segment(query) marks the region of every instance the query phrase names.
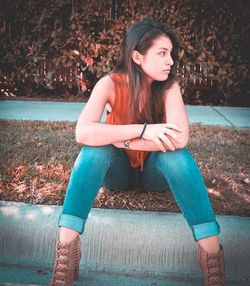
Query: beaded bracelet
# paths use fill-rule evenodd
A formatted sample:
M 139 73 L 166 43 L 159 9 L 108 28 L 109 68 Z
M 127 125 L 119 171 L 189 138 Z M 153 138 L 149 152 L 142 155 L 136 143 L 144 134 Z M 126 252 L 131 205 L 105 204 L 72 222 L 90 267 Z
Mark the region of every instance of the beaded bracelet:
M 139 137 L 139 139 L 142 139 L 142 137 L 146 129 L 147 123 L 144 123 L 143 129 Z

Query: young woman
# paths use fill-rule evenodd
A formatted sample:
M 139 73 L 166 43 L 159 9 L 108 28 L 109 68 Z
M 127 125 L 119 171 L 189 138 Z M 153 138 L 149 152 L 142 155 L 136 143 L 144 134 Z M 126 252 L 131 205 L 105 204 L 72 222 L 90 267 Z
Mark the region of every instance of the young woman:
M 220 228 L 216 221 L 206 189 L 200 172 L 192 156 L 185 148 L 189 138 L 189 124 L 179 86 L 176 79 L 176 72 L 178 49 L 178 41 L 173 31 L 163 24 L 152 20 L 144 20 L 130 26 L 121 45 L 120 58 L 113 72 L 99 80 L 95 86 L 88 102 L 79 117 L 76 128 L 76 141 L 83 146 L 73 168 L 59 222 L 60 230 L 59 239 L 57 243 L 57 254 L 51 285 L 73 285 L 73 280 L 78 279 L 79 263 L 81 256 L 79 235 L 83 233 L 87 218 L 101 185 L 110 188 L 128 189 L 135 188 L 139 189 L 164 190 L 170 188 L 192 232 L 194 238 L 198 243 L 199 259 L 201 268 L 204 273 L 205 286 L 225 286 L 224 256 L 223 251 L 218 239 Z M 105 106 L 109 109 L 105 124 L 100 122 Z

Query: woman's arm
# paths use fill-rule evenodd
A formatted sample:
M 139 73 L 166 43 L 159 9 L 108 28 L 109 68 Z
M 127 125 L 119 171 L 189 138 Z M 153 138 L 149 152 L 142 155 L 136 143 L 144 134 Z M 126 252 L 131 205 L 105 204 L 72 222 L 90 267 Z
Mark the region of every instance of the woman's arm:
M 97 82 L 93 90 L 89 100 L 80 115 L 77 124 L 75 133 L 77 142 L 81 144 L 93 146 L 101 146 L 132 139 L 138 138 L 143 130 L 143 124 L 116 125 L 100 123 L 103 112 L 107 103 L 111 104 L 114 100 L 114 81 L 108 76 L 106 76 Z M 147 127 L 143 136 L 147 140 L 152 141 L 159 148 L 158 150 L 166 151 L 167 147 L 165 146 L 171 146 L 171 142 L 165 133 L 166 133 L 174 138 L 178 136 L 175 134 L 181 132 L 177 125 L 165 123 L 166 124 L 149 124 Z M 139 147 L 135 146 L 136 150 L 140 150 Z M 147 144 L 153 144 L 145 142 Z
M 113 125 L 101 123 L 100 122 L 103 112 L 107 103 L 111 103 L 114 98 L 114 82 L 109 76 L 105 76 L 97 82 L 88 101 L 86 105 L 82 111 L 77 122 L 75 133 L 76 141 L 81 144 L 93 146 L 100 146 L 114 143 L 114 142 L 126 140 L 135 138 L 139 136 L 143 127 L 143 124 L 117 125 Z
M 172 86 L 167 92 L 165 102 L 166 118 L 166 122 L 175 124 L 180 127 L 183 131 L 179 135 L 180 142 L 174 141 L 170 136 L 169 138 L 172 142 L 174 145 L 175 149 L 180 149 L 184 148 L 187 144 L 189 140 L 189 122 L 188 117 L 183 100 L 181 93 L 179 84 L 176 81 Z
M 167 144 L 163 141 L 161 142 L 162 146 L 158 144 L 157 145 L 154 141 L 148 140 L 135 138 L 135 139 L 130 140 L 129 147 L 129 149 L 133 150 L 148 151 L 150 152 L 155 151 L 162 151 L 164 152 L 168 150 L 174 151 L 176 149 L 173 143 L 172 144 L 173 137 L 170 141 L 168 136 L 165 136 L 167 141 L 168 141 L 168 144 Z M 119 141 L 121 142 L 116 142 L 112 144 L 118 148 L 126 148 L 124 144 L 124 141 Z M 174 140 L 178 142 L 179 138 L 177 134 L 176 140 Z M 175 133 L 179 133 L 182 131 L 179 131 Z M 178 129 L 177 126 L 176 129 Z
M 166 150 L 161 150 L 159 146 L 153 141 L 145 140 L 141 140 L 137 138 L 134 139 L 133 138 L 129 144 L 129 149 L 133 150 L 148 151 L 152 152 L 153 151 L 164 151 L 164 152 L 169 149 L 170 149 L 167 145 L 165 149 Z M 124 144 L 124 141 L 120 141 L 112 144 L 118 148 L 126 148 Z
M 189 137 L 189 128 L 188 117 L 185 108 L 180 90 L 179 83 L 174 83 L 172 87 L 167 91 L 166 96 L 165 103 L 166 115 L 167 123 L 172 123 L 179 127 L 183 130 L 181 132 L 176 128 L 168 129 L 168 134 L 164 137 L 165 142 L 161 140 L 163 144 L 164 149 L 158 144 L 153 141 L 149 140 L 145 140 L 143 141 L 138 139 L 133 139 L 130 143 L 130 150 L 155 151 L 162 151 L 180 149 L 184 148 L 187 145 Z M 125 148 L 124 142 L 117 142 L 113 144 L 119 148 Z

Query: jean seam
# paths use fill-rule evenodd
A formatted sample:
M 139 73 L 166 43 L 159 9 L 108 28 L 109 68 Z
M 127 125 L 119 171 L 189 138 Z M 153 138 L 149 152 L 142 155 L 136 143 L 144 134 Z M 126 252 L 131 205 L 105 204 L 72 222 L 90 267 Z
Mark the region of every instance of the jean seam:
M 100 179 L 98 185 L 99 187 L 97 188 L 100 188 L 106 174 L 111 165 L 112 162 L 118 158 L 118 159 L 121 158 L 117 155 L 116 155 L 112 157 L 111 156 L 111 152 L 109 152 L 109 159 L 107 163 L 106 161 L 105 169 L 103 173 L 103 177 L 102 175 L 101 180 Z M 119 149 L 114 146 L 112 147 L 116 149 Z
M 149 184 L 145 184 L 143 181 L 143 187 L 142 185 L 143 189 L 150 191 L 151 187 L 152 188 Z M 152 164 L 146 167 L 148 168 L 146 169 L 150 170 L 150 168 L 155 168 L 153 167 L 157 165 L 156 164 Z M 162 171 L 162 169 L 161 171 L 158 167 L 157 169 L 159 169 L 161 173 L 162 173 L 165 180 L 166 181 L 165 177 Z M 164 191 L 165 189 L 164 187 L 164 190 L 160 190 L 160 192 Z M 169 186 L 170 187 L 168 183 L 167 181 L 167 186 Z M 168 189 L 167 187 L 166 189 Z
M 107 155 L 108 160 L 104 163 L 104 168 L 103 166 L 104 171 L 102 172 L 102 176 L 98 177 L 100 178 L 98 181 L 97 186 L 97 190 L 99 190 L 106 174 L 108 170 L 111 165 L 112 162 L 118 158 L 119 160 L 120 156 L 117 155 L 113 156 L 110 154 L 113 152 L 109 152 L 108 157 Z M 80 218 L 82 219 L 84 223 L 83 224 L 83 228 L 85 227 L 85 223 L 86 223 L 89 213 L 88 213 L 86 218 Z M 116 148 L 115 146 L 112 147 Z M 65 214 L 68 215 L 70 214 Z M 72 216 L 74 216 L 73 214 Z M 75 217 L 77 217 L 76 215 Z M 93 202 L 94 204 L 94 201 Z
M 184 218 L 186 218 L 186 220 L 191 229 L 195 240 L 196 240 L 196 236 L 195 235 L 193 226 L 188 222 L 186 215 L 183 209 L 182 205 L 178 199 L 176 197 L 173 191 L 172 192 L 172 193 L 181 210 L 183 214 Z M 167 173 L 165 174 L 167 175 L 165 175 L 160 167 L 156 164 L 152 164 L 149 166 L 154 166 L 162 173 L 165 178 L 165 181 L 167 177 L 167 183 L 168 183 L 171 190 L 172 190 L 172 184 L 168 180 L 169 178 Z M 217 221 L 211 221 L 217 224 L 218 225 Z
M 108 162 L 107 162 L 105 167 L 106 167 L 103 173 L 103 176 L 102 176 L 100 181 L 99 179 L 98 188 L 100 188 L 103 182 L 104 178 L 107 173 L 107 172 L 111 165 L 114 160 L 119 159 L 121 158 L 117 155 L 116 155 L 111 158 L 111 153 L 110 151 L 109 158 Z M 114 146 L 113 147 L 117 149 L 119 149 Z
M 172 183 L 170 183 L 169 178 L 167 172 L 165 175 L 164 173 L 160 167 L 156 164 L 152 164 L 151 166 L 155 166 L 163 175 L 169 186 L 174 197 L 180 208 L 182 212 L 184 217 L 187 219 L 186 214 L 184 211 L 184 210 L 181 203 L 180 202 L 177 198 L 174 192 L 173 191 Z M 189 226 L 191 227 L 191 226 L 187 220 Z
M 112 162 L 118 159 L 122 161 L 125 159 L 126 159 L 126 155 L 123 151 L 123 150 L 114 146 L 112 147 L 116 149 L 120 151 L 118 152 L 121 152 L 124 157 L 125 158 L 121 158 L 121 156 L 117 155 L 111 157 L 111 153 L 110 151 L 109 158 L 108 162 L 106 166 L 106 170 L 103 175 L 101 182 L 99 184 L 99 188 L 100 188 L 102 183 L 103 183 L 105 175 L 106 175 L 108 170 L 111 166 Z

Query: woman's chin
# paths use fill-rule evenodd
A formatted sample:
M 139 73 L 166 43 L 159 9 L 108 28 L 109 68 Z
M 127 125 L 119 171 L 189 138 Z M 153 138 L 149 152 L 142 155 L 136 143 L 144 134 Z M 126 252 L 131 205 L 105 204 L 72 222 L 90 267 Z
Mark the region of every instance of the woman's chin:
M 166 81 L 168 78 L 168 74 L 166 75 L 167 74 L 160 76 L 154 80 L 158 81 Z
M 168 78 L 169 74 L 165 74 L 167 73 L 159 75 L 152 77 L 153 76 L 148 77 L 148 82 L 150 83 L 154 81 L 166 81 Z

